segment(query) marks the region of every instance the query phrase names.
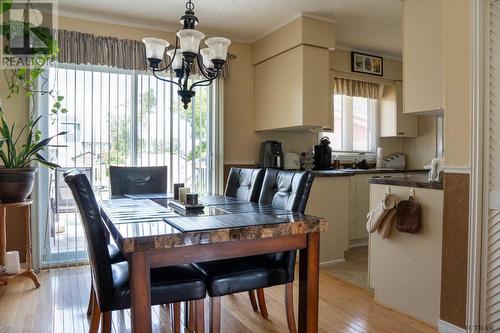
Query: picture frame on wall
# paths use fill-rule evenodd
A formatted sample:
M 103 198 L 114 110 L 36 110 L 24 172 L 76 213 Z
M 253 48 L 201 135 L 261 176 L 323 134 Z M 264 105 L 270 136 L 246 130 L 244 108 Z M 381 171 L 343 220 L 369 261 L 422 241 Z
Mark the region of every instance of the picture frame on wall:
M 351 68 L 352 72 L 355 72 L 379 76 L 383 76 L 383 57 L 353 51 L 351 54 Z

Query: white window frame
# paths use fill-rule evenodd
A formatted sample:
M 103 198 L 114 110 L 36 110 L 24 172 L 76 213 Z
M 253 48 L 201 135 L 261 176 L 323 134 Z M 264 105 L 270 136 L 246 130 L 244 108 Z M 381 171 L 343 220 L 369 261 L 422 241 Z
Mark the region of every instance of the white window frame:
M 342 130 L 341 143 L 342 149 L 339 150 L 333 149 L 332 154 L 341 157 L 350 157 L 362 155 L 368 155 L 370 156 L 376 154 L 377 147 L 379 143 L 379 101 L 376 99 L 368 99 L 368 135 L 367 133 L 368 141 L 368 150 L 353 150 L 353 119 L 352 115 L 353 111 L 353 101 L 354 97 L 336 94 L 332 97 L 341 96 L 342 100 Z M 327 135 L 333 133 L 333 130 L 326 132 L 319 132 L 319 138 Z

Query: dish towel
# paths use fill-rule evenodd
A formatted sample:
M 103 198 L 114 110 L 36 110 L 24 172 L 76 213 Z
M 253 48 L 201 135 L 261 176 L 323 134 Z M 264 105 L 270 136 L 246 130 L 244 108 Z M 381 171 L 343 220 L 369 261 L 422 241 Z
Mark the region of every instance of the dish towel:
M 367 217 L 368 221 L 367 220 L 366 229 L 370 233 L 377 231 L 382 224 L 385 230 L 381 230 L 383 234 L 390 234 L 390 227 L 392 226 L 392 220 L 394 219 L 395 215 L 396 208 L 399 203 L 399 198 L 393 194 L 387 194 L 384 198 L 373 210 L 368 213 Z M 388 222 L 390 223 L 385 222 L 385 217 L 389 217 Z M 389 231 L 386 231 L 388 227 Z

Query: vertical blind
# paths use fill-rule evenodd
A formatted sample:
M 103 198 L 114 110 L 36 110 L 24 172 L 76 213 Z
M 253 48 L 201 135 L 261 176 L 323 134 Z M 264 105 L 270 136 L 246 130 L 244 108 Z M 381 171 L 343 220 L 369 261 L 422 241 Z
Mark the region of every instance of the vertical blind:
M 68 113 L 52 114 L 50 107 L 52 101 L 47 100 L 41 113 L 46 115 L 49 136 L 66 130 L 68 135 L 57 137 L 56 146 L 47 151 L 48 159 L 62 167 L 50 173 L 47 187 L 49 192 L 47 204 L 50 212 L 47 217 L 43 261 L 52 263 L 63 262 L 77 262 L 86 260 L 86 247 L 84 233 L 70 192 L 63 180 L 62 174 L 68 169 L 77 168 L 88 175 L 98 199 L 108 199 L 110 194 L 109 165 L 136 166 L 167 165 L 169 171 L 168 188 L 172 188 L 173 183 L 181 182 L 202 195 L 213 191 L 214 177 L 211 165 L 211 137 L 213 130 L 213 86 L 196 88 L 196 94 L 189 108 L 184 110 L 176 91 L 171 84 L 159 80 L 144 72 L 115 69 L 103 66 L 77 65 L 61 65 L 48 70 L 48 83 L 59 95 L 66 96 L 62 102 Z

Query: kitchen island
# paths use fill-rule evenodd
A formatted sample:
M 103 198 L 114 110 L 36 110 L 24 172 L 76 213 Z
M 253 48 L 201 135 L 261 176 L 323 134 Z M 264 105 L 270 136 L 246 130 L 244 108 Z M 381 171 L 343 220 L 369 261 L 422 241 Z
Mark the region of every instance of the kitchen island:
M 369 180 L 375 177 L 386 179 L 408 175 L 427 173 L 428 170 L 419 169 L 413 170 L 403 169 L 374 168 L 370 169 L 337 169 L 313 171 L 315 178 L 306 210 L 307 214 L 324 217 L 330 222 L 328 230 L 321 234 L 320 253 L 320 261 L 322 265 L 332 264 L 344 261 L 344 253 L 352 246 L 366 246 L 368 242 L 368 235 L 365 227 L 367 214 L 369 210 Z
M 369 235 L 369 286 L 374 289 L 375 300 L 384 305 L 434 326 L 438 325 L 440 310 L 442 227 L 443 203 L 442 183 L 428 182 L 426 176 L 416 175 L 411 176 L 374 179 L 369 179 L 370 187 L 370 209 L 374 209 L 384 197 L 388 191 L 398 196 L 402 200 L 407 200 L 411 192 L 415 193 L 413 198 L 420 203 L 422 214 L 422 227 L 420 233 L 414 234 L 399 232 L 394 223 L 390 237 L 384 239 L 376 232 Z

